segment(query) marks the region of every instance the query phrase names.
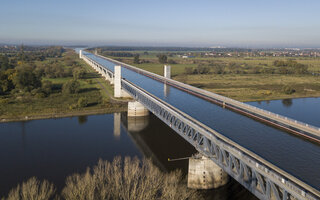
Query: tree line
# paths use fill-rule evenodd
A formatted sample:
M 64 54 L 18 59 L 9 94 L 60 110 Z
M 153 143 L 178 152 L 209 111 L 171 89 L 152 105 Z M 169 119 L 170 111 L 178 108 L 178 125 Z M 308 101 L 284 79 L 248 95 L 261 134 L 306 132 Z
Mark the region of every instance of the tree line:
M 22 49 L 9 57 L 8 55 L 0 55 L 0 95 L 10 95 L 28 93 L 40 97 L 46 97 L 50 95 L 56 87 L 52 82 L 44 79 L 73 77 L 73 79 L 66 82 L 61 88 L 61 92 L 71 94 L 79 92 L 80 85 L 77 80 L 84 78 L 86 73 L 84 69 L 77 65 L 73 58 L 67 57 L 64 59 L 64 63 L 67 67 L 60 62 L 54 59 L 45 64 L 37 64 L 33 61 L 27 61 L 23 55 L 25 55 L 23 49 Z M 51 47 L 41 52 L 34 52 L 34 55 L 31 52 L 29 57 L 40 54 L 47 56 L 45 58 L 60 56 L 61 51 L 59 47 L 55 48 Z
M 211 63 L 207 65 L 201 64 L 200 64 L 196 67 L 186 67 L 185 70 L 185 74 L 207 74 L 211 73 L 216 74 L 307 74 L 309 73 L 308 68 L 308 66 L 297 62 L 297 61 L 292 60 L 284 61 L 275 60 L 273 64 L 273 67 L 269 67 L 247 66 L 249 65 L 242 66 L 241 64 L 237 63 L 219 64 L 221 63 Z

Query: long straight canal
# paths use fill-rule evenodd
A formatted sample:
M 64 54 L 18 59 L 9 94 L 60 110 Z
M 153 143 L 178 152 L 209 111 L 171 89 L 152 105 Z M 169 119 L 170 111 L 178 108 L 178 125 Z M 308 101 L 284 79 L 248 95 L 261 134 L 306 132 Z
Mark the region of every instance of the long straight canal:
M 173 87 L 168 86 L 163 83 L 142 75 L 123 67 L 122 70 L 122 77 L 161 99 L 196 119 L 202 123 L 226 136 L 235 142 L 260 156 L 266 160 L 315 188 L 320 190 L 320 145 L 315 144 L 286 132 L 264 124 L 209 102 L 205 100 Z M 84 51 L 85 55 L 112 71 L 113 71 L 115 64 L 107 60 Z

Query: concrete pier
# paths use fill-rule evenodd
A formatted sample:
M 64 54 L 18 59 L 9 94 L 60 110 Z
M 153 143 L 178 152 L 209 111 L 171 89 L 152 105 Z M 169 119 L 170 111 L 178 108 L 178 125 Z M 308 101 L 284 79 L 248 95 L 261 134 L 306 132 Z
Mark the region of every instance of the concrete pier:
M 169 65 L 164 65 L 164 76 L 165 78 L 169 78 L 170 80 L 171 76 L 171 66 Z
M 82 50 L 79 50 L 79 58 L 82 59 Z
M 121 84 L 121 66 L 115 66 L 114 69 L 114 97 L 131 97 L 128 93 L 123 90 Z
M 149 113 L 148 109 L 143 106 L 142 104 L 137 101 L 131 101 L 133 102 L 128 102 L 128 117 L 140 117 L 149 115 Z
M 229 177 L 227 173 L 221 168 L 208 158 L 204 156 L 198 155 L 195 156 L 189 159 L 188 181 L 188 188 L 197 189 L 210 189 L 217 188 L 224 185 L 228 183 Z

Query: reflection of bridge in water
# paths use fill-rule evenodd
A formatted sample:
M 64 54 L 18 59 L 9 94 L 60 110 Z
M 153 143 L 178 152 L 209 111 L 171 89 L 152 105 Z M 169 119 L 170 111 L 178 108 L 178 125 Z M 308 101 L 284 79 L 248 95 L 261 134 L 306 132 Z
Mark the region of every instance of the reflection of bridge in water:
M 197 152 L 195 148 L 175 133 L 171 128 L 167 126 L 160 120 L 156 116 L 152 115 L 141 117 L 128 117 L 126 113 L 114 113 L 114 137 L 119 138 L 121 129 L 127 133 L 146 158 L 150 158 L 154 164 L 164 171 L 170 171 L 178 169 L 182 170 L 183 174 L 187 174 L 188 170 L 188 160 L 182 160 L 175 162 L 168 162 L 168 158 L 177 158 L 188 157 Z M 206 199 L 217 200 L 229 200 L 233 199 L 246 200 L 255 200 L 256 198 L 237 182 L 232 179 L 228 184 L 215 190 L 203 191 L 203 195 L 207 197 Z
M 124 128 L 140 150 L 147 158 L 152 158 L 153 162 L 163 170 L 168 171 L 176 169 L 177 165 L 187 171 L 187 162 L 173 163 L 168 162 L 168 158 L 177 157 L 187 157 L 191 155 L 197 151 L 187 142 L 183 140 L 168 127 L 164 126 L 162 122 L 156 119 L 154 115 L 139 117 L 128 117 L 126 113 L 114 113 L 114 120 L 116 121 L 120 120 L 123 128 Z
M 164 122 L 193 146 L 202 154 L 214 162 L 211 168 L 221 168 L 260 199 L 320 199 L 320 178 L 319 170 L 320 162 L 316 156 L 320 154 L 320 147 L 312 142 L 296 137 L 292 133 L 314 141 L 319 141 L 320 135 L 320 129 L 261 109 L 184 84 L 173 80 L 168 77 L 164 77 L 141 70 L 129 65 L 88 53 L 80 52 L 80 56 L 114 85 L 116 97 L 131 96 L 138 102 L 130 102 L 128 113 L 138 116 L 145 114 L 147 109 Z M 166 66 L 165 71 L 171 68 Z M 205 170 L 210 171 L 209 167 Z M 166 87 L 170 87 L 169 91 Z

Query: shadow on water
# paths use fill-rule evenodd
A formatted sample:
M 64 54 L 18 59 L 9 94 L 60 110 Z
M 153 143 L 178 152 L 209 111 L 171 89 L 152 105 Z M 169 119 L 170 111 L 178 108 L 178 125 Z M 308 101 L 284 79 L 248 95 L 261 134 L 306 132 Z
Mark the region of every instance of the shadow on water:
M 282 102 L 283 106 L 288 108 L 292 106 L 293 102 L 292 103 L 292 99 L 283 99 Z
M 88 120 L 88 116 L 78 116 L 78 122 L 80 125 L 85 124 Z
M 121 124 L 127 132 L 144 156 L 151 158 L 155 165 L 164 171 L 171 171 L 179 169 L 187 176 L 188 170 L 188 159 L 184 160 L 172 162 L 168 162 L 168 158 L 182 158 L 189 157 L 197 152 L 196 149 L 160 120 L 152 114 L 146 117 L 133 118 L 127 117 L 126 113 L 121 113 Z M 206 199 L 223 200 L 239 199 L 244 200 L 257 199 L 251 193 L 234 180 L 231 178 L 229 183 L 226 185 L 217 189 L 208 190 L 204 190 L 201 192 Z

